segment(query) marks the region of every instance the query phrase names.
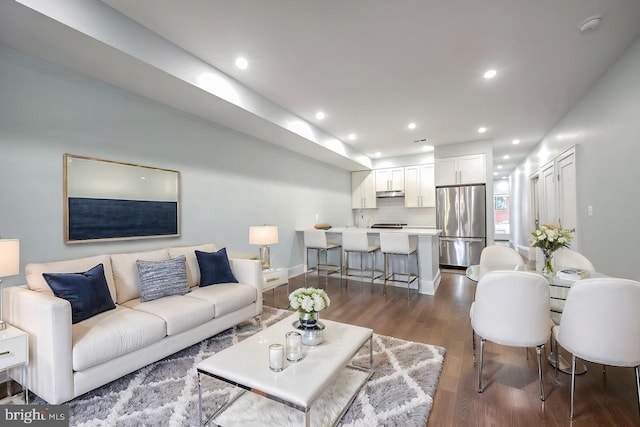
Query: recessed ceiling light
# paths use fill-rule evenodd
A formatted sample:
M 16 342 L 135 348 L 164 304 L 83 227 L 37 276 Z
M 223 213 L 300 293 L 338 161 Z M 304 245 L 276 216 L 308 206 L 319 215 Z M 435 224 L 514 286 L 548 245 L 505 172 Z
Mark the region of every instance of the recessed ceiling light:
M 513 145 L 518 145 L 520 142 L 520 140 L 518 139 L 513 139 L 512 142 Z
M 423 151 L 429 151 L 433 150 L 433 147 L 429 145 L 424 145 L 422 148 Z
M 507 179 L 507 176 L 503 176 L 502 179 L 505 180 Z
M 373 155 L 378 158 L 381 157 L 381 152 L 377 152 Z
M 503 158 L 505 160 L 507 160 L 511 157 L 508 155 L 504 155 Z
M 322 120 L 326 117 L 324 113 L 322 111 L 318 111 L 315 116 L 318 120 Z
M 485 133 L 487 130 L 487 128 L 485 127 L 480 127 L 479 129 L 478 127 L 478 132 L 481 133 Z
M 498 165 L 497 168 L 497 169 L 501 169 L 504 167 L 502 165 Z
M 412 122 L 410 123 L 409 123 L 407 127 L 408 127 L 408 129 L 412 130 L 416 128 L 416 124 Z
M 496 176 L 498 175 L 498 172 L 494 172 L 493 175 Z
M 356 139 L 356 134 L 352 133 L 348 135 L 348 139 L 352 141 Z
M 491 70 L 487 70 L 483 75 L 484 78 L 486 79 L 490 79 L 494 78 L 497 74 L 497 71 L 494 69 L 489 69 Z
M 242 57 L 238 57 L 235 62 L 235 64 L 239 69 L 244 70 L 248 67 L 248 62 L 246 58 Z

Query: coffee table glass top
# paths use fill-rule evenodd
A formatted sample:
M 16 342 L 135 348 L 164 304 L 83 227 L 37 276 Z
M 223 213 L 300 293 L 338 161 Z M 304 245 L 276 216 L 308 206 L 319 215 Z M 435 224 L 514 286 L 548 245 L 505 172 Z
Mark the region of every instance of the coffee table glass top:
M 309 407 L 335 377 L 349 362 L 356 353 L 372 336 L 373 330 L 366 328 L 322 319 L 326 327 L 324 342 L 316 347 L 303 346 L 304 357 L 301 361 L 293 363 L 285 362 L 285 369 L 280 372 L 274 372 L 269 369 L 269 345 L 279 343 L 285 345 L 285 333 L 296 329 L 291 325 L 299 316 L 295 313 L 239 343 L 231 346 L 200 362 L 197 367 L 198 371 L 218 377 L 261 392 L 304 408 Z

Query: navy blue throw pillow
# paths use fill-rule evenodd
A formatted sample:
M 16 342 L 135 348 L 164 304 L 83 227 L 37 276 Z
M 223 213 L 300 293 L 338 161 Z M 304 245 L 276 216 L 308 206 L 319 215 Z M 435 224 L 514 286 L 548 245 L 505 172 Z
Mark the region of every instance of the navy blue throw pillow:
M 231 269 L 227 255 L 226 248 L 219 249 L 219 251 L 210 253 L 210 252 L 195 251 L 196 257 L 199 265 L 201 277 L 200 282 L 200 287 L 223 283 L 237 283 L 238 281 L 234 276 Z
M 100 264 L 83 273 L 43 273 L 43 276 L 52 290 L 55 296 L 66 300 L 70 302 L 72 310 L 72 323 L 74 324 L 108 310 L 114 309 L 115 305 L 111 297 L 105 277 L 103 264 Z

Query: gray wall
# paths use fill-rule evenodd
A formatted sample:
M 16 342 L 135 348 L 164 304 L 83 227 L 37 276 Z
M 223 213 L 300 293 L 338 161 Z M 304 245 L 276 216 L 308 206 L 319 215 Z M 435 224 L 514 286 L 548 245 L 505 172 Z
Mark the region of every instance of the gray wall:
M 638 39 L 610 68 L 546 136 L 511 177 L 515 207 L 521 214 L 512 223 L 517 226 L 517 233 L 514 237 L 517 244 L 527 245 L 527 235 L 529 231 L 529 174 L 571 146 L 576 145 L 577 173 L 577 201 L 578 231 L 580 235 L 580 250 L 592 261 L 598 270 L 608 275 L 640 280 L 638 243 L 640 239 L 640 225 L 638 221 L 640 209 L 640 169 L 637 165 L 640 154 L 640 39 Z M 593 206 L 593 217 L 586 216 L 588 205 Z
M 295 229 L 309 227 L 319 221 L 346 226 L 352 219 L 350 201 L 350 173 L 296 154 L 116 88 L 0 45 L 0 213 L 0 237 L 21 239 L 21 263 L 57 260 L 103 253 L 126 252 L 212 241 L 235 252 L 258 253 L 258 248 L 248 245 L 248 226 L 270 224 L 280 226 L 280 244 L 272 246 L 272 265 L 292 267 L 302 264 L 303 259 Z M 63 243 L 62 157 L 64 152 L 181 171 L 181 238 L 159 239 L 67 245 Z M 23 283 L 23 277 L 5 278 L 5 284 Z

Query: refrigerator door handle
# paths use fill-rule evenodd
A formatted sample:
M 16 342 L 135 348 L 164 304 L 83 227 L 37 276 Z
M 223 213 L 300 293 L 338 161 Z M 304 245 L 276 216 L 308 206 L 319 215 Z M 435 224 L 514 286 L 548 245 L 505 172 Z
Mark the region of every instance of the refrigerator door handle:
M 486 239 L 482 238 L 474 238 L 454 237 L 456 238 L 448 237 L 440 237 L 439 239 L 443 241 L 456 241 L 475 242 L 482 242 Z

